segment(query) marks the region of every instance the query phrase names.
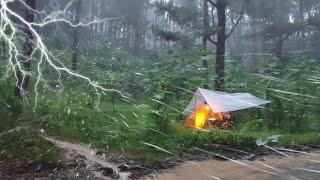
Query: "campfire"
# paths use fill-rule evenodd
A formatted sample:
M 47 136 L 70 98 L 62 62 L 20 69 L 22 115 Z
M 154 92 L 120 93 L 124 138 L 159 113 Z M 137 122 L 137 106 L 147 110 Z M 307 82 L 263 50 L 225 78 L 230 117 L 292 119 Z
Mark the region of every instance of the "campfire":
M 233 121 L 233 117 L 232 112 L 244 109 L 255 107 L 259 107 L 270 102 L 256 97 L 248 93 L 229 93 L 214 91 L 198 88 L 192 99 L 187 107 L 182 114 L 187 115 L 187 117 L 184 123 L 186 127 L 198 129 L 211 129 L 209 128 L 224 129 L 229 128 Z

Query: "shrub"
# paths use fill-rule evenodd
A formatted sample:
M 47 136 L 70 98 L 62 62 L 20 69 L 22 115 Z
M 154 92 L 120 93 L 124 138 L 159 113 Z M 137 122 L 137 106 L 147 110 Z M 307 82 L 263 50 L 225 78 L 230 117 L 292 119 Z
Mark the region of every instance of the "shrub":
M 246 132 L 257 132 L 262 130 L 263 128 L 263 123 L 264 123 L 263 119 L 258 119 L 256 120 L 248 121 L 241 130 L 241 131 Z
M 0 162 L 6 162 L 4 163 L 0 163 L 0 167 L 1 166 L 6 169 L 6 168 L 11 169 L 21 167 L 30 167 L 34 165 L 41 165 L 45 167 L 50 167 L 54 168 L 63 166 L 59 152 L 55 148 L 52 143 L 47 141 L 31 128 L 25 127 L 18 127 L 14 129 L 4 133 L 0 134 Z

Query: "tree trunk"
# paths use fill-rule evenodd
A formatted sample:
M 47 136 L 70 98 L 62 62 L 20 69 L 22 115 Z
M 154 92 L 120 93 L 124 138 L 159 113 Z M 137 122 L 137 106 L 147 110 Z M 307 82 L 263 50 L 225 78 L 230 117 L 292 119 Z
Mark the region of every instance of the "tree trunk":
M 242 21 L 239 21 L 241 22 L 237 25 L 236 30 L 235 36 L 236 42 L 236 51 L 237 53 L 241 53 L 242 51 Z
M 73 71 L 77 71 L 79 62 L 78 63 L 79 43 L 79 27 L 77 26 L 78 27 L 74 27 L 73 32 L 73 47 L 72 54 L 73 52 L 72 63 L 72 69 Z M 78 24 L 79 24 L 80 20 L 81 2 L 83 0 L 78 0 L 77 4 L 76 5 L 75 22 L 73 23 Z
M 125 44 L 127 49 L 130 49 L 131 33 L 131 26 L 128 21 L 128 19 L 125 23 L 126 28 L 125 29 L 125 35 L 126 33 L 125 38 Z
M 300 25 L 303 25 L 304 23 L 304 4 L 303 0 L 299 0 L 299 21 Z M 301 43 L 299 43 L 300 47 L 301 48 L 305 48 L 305 34 L 304 36 L 305 31 L 303 30 L 302 29 L 300 33 L 301 37 Z
M 157 48 L 158 40 L 157 42 L 158 38 L 157 36 L 154 36 L 153 47 L 154 49 Z M 154 24 L 158 24 L 158 16 L 156 13 L 155 16 Z
M 202 40 L 202 44 L 204 49 L 208 48 L 207 47 L 208 36 L 209 32 L 208 34 L 209 24 L 209 14 L 208 1 L 206 0 L 202 0 L 204 1 L 203 8 L 204 17 L 203 18 L 203 28 L 204 32 Z
M 25 39 L 23 45 L 23 54 L 21 57 L 21 63 L 25 69 L 28 73 L 31 69 L 31 57 L 33 49 L 32 48 L 32 44 L 33 36 L 31 31 L 26 25 L 23 29 L 25 37 Z M 26 74 L 24 74 L 20 71 L 18 71 L 17 74 L 17 84 L 15 90 L 15 94 L 20 97 L 22 98 L 26 96 L 26 92 L 29 85 L 30 80 L 30 76 Z M 35 13 L 31 10 L 27 8 L 26 9 L 25 16 L 25 20 L 28 22 L 33 22 L 35 17 Z M 36 6 L 36 0 L 27 0 L 26 3 L 29 7 L 35 10 Z
M 107 34 L 108 38 L 111 38 L 112 34 L 112 29 L 113 21 L 111 20 L 107 22 Z
M 138 21 L 134 23 L 134 50 L 135 54 L 140 54 L 144 46 L 143 35 L 143 31 L 142 26 L 143 28 L 143 24 L 140 19 L 139 21 L 138 19 Z
M 146 18 L 145 16 L 147 5 L 147 0 L 135 0 L 137 1 L 136 10 L 138 12 L 133 14 L 134 17 L 131 17 L 131 23 L 132 21 L 134 35 L 133 42 L 133 50 L 135 54 L 140 55 L 144 51 L 145 43 L 144 39 L 145 35 L 145 27 L 147 24 L 147 22 L 145 22 Z
M 148 22 L 147 24 L 148 20 L 148 14 L 149 0 L 145 0 L 144 15 L 144 22 L 143 35 L 143 39 L 142 48 L 145 49 L 146 49 L 147 32 L 148 26 Z
M 217 5 L 216 5 L 218 20 L 218 25 L 216 53 L 216 69 L 215 90 L 218 91 L 223 91 L 224 89 L 225 68 L 225 55 L 226 35 L 226 12 L 227 2 L 224 0 L 217 0 Z
M 204 80 L 203 87 L 205 89 L 209 89 L 208 81 L 209 82 L 208 74 L 206 72 L 205 82 Z M 208 61 L 204 59 L 203 61 L 202 59 L 202 66 L 205 71 L 208 72 Z
M 283 56 L 283 48 L 284 40 L 281 38 L 277 38 L 276 40 L 274 49 L 276 57 L 280 60 L 282 60 Z

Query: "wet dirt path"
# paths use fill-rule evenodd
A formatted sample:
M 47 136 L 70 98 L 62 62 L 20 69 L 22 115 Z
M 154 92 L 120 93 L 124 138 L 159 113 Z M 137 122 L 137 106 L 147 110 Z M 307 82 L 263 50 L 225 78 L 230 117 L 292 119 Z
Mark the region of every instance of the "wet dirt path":
M 320 179 L 320 151 L 313 152 L 314 155 L 304 155 L 284 157 L 278 156 L 272 156 L 266 157 L 253 161 L 240 160 L 236 162 L 226 161 L 212 160 L 197 162 L 187 162 L 181 165 L 177 166 L 173 169 L 161 174 L 157 175 L 157 179 L 162 180 L 192 180 L 197 179 L 202 180 L 211 179 L 232 180 L 236 179 L 255 180 L 265 179 L 280 180 L 290 179 L 291 180 L 315 180 Z
M 291 155 L 288 157 L 271 155 L 273 156 L 264 157 L 254 161 L 241 160 L 237 161 L 222 161 L 218 160 L 196 161 L 189 161 L 161 173 L 149 175 L 140 179 L 178 180 L 192 180 L 196 179 L 203 180 L 211 179 L 224 180 L 242 179 L 249 180 L 265 179 L 280 180 L 315 180 L 320 179 L 320 151 L 315 151 L 309 154 Z M 58 140 L 51 137 L 44 137 L 49 141 L 53 142 L 58 147 L 67 151 L 68 156 L 75 155 L 85 157 L 85 162 L 91 169 L 98 164 L 104 167 L 112 168 L 115 171 L 119 172 L 118 168 L 119 164 L 112 163 L 106 160 L 103 154 L 96 155 L 99 150 L 91 148 L 87 145 Z M 100 171 L 91 170 L 95 175 L 95 177 L 105 179 L 112 179 L 108 176 L 104 176 Z M 119 179 L 129 179 L 130 174 L 125 172 L 126 173 L 119 173 Z
M 84 160 L 86 164 L 88 169 L 94 174 L 96 178 L 105 179 L 113 179 L 109 176 L 102 175 L 102 171 L 97 170 L 97 168 L 110 168 L 114 170 L 119 176 L 117 179 L 123 180 L 128 179 L 130 174 L 126 172 L 119 172 L 118 168 L 119 164 L 112 163 L 107 161 L 104 154 L 100 153 L 102 154 L 97 155 L 97 152 L 102 152 L 87 145 L 79 143 L 74 143 L 66 141 L 58 140 L 52 137 L 43 137 L 47 140 L 55 144 L 57 147 L 66 151 L 66 158 L 73 158 L 80 159 Z

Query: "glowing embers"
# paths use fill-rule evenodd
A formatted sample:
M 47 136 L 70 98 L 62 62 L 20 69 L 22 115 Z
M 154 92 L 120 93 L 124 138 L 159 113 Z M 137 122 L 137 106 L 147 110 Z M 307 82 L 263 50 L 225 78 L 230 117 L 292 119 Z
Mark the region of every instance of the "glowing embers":
M 195 126 L 196 128 L 200 128 L 200 129 L 204 127 L 205 126 L 206 118 L 207 120 L 205 113 L 203 112 L 196 112 L 195 117 Z
M 203 129 L 205 127 L 206 123 L 206 121 L 210 118 L 212 111 L 210 107 L 210 106 L 205 103 L 204 104 L 199 106 L 194 115 L 194 124 L 195 128 Z
M 205 102 L 200 105 L 197 108 L 194 112 L 195 113 L 190 114 L 186 121 L 185 122 L 185 126 L 188 127 L 198 129 L 208 129 L 212 128 L 217 129 L 224 129 L 228 127 L 229 127 L 231 118 L 229 113 L 217 113 L 213 112 L 213 109 Z

